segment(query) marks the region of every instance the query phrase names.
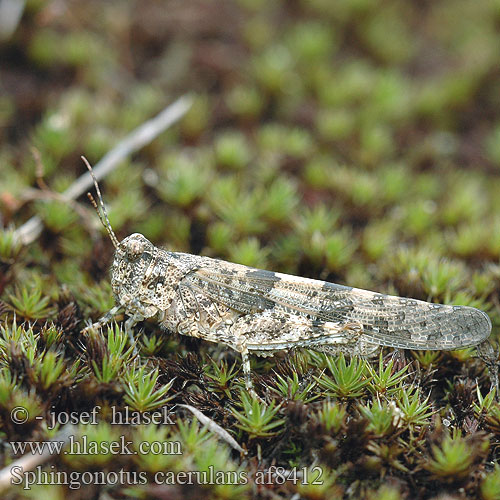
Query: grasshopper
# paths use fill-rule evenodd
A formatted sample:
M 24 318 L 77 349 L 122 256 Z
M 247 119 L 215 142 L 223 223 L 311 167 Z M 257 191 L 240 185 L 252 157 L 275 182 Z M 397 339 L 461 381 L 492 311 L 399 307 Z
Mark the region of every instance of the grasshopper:
M 93 179 L 101 210 L 89 192 L 89 197 L 115 248 L 114 260 L 111 269 L 111 284 L 117 305 L 91 326 L 100 326 L 110 321 L 121 309 L 128 317 L 124 327 L 130 336 L 134 324 L 154 316 L 162 328 L 228 346 L 241 354 L 246 387 L 254 394 L 250 371 L 249 352 L 265 357 L 281 350 L 303 347 L 329 353 L 343 352 L 349 355 L 371 355 L 383 346 L 421 350 L 453 350 L 481 344 L 489 337 L 492 326 L 489 316 L 480 310 L 468 306 L 436 304 L 414 299 L 388 295 L 342 285 L 254 268 L 202 256 L 169 251 L 156 247 L 142 234 L 134 233 L 119 242 L 111 226 L 97 181 L 87 160 L 82 157 Z

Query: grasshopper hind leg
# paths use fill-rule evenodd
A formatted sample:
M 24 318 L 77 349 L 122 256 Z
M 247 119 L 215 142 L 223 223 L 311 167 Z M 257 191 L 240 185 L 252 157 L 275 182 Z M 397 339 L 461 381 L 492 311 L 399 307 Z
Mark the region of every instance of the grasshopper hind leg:
M 350 353 L 354 353 L 354 346 L 358 344 L 360 331 L 359 325 L 322 321 L 302 315 L 270 310 L 257 313 L 243 315 L 232 324 L 217 329 L 217 337 L 241 353 L 242 357 L 246 388 L 252 395 L 256 395 L 252 385 L 249 358 L 249 352 L 262 356 L 268 356 L 279 350 L 286 350 L 297 347 L 316 348 L 338 352 L 342 350 Z

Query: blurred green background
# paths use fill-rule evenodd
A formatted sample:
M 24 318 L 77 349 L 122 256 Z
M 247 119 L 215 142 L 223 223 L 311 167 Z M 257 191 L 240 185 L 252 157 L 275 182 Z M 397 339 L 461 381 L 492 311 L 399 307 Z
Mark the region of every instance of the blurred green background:
M 424 300 L 477 306 L 491 314 L 495 337 L 500 319 L 500 1 L 307 0 L 167 1 L 55 1 L 27 0 L 18 26 L 0 41 L 0 227 L 0 315 L 34 320 L 59 318 L 63 304 L 73 297 L 81 311 L 80 319 L 99 316 L 114 304 L 107 272 L 113 249 L 84 196 L 75 207 L 44 196 L 44 190 L 61 192 L 85 171 L 80 154 L 95 163 L 130 131 L 187 91 L 195 97 L 193 106 L 183 120 L 126 161 L 101 183 L 112 225 L 120 240 L 135 230 L 167 249 L 207 255 L 245 264 Z M 35 213 L 44 219 L 44 232 L 28 249 L 15 244 L 9 228 L 18 227 Z M 450 404 L 445 389 L 438 404 L 445 416 Z
M 195 103 L 187 117 L 122 166 L 103 183 L 113 225 L 121 238 L 132 231 L 141 231 L 156 243 L 175 250 L 209 254 L 238 262 L 446 302 L 473 303 L 490 310 L 493 301 L 487 302 L 499 280 L 497 266 L 500 253 L 500 109 L 499 41 L 500 3 L 492 2 L 312 1 L 162 2 L 27 2 L 20 25 L 1 46 L 0 159 L 2 177 L 0 200 L 4 226 L 18 224 L 34 212 L 42 214 L 56 251 L 77 253 L 86 261 L 93 245 L 73 210 L 55 203 L 26 203 L 27 187 L 36 187 L 36 170 L 31 148 L 39 150 L 46 184 L 54 191 L 62 191 L 85 169 L 78 156 L 83 153 L 95 164 L 121 137 L 187 90 L 195 93 Z M 68 265 L 80 269 L 82 261 L 75 255 Z

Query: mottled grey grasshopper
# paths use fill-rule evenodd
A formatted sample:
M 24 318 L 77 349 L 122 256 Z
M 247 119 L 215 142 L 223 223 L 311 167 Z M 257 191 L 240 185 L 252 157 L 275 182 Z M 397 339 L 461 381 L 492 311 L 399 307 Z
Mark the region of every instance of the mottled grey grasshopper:
M 253 392 L 250 374 L 249 352 L 264 356 L 295 347 L 304 347 L 329 353 L 343 352 L 350 355 L 369 355 L 384 346 L 422 350 L 452 350 L 480 344 L 489 337 L 492 326 L 487 314 L 473 307 L 430 303 L 419 300 L 387 295 L 327 282 L 257 269 L 207 257 L 168 251 L 156 247 L 141 234 L 135 233 L 119 242 L 109 222 L 97 181 L 88 162 L 83 158 L 93 179 L 102 211 L 88 194 L 116 250 L 111 270 L 111 284 L 117 305 L 92 326 L 104 325 L 121 309 L 127 314 L 126 329 L 129 333 L 137 322 L 154 316 L 163 328 L 186 335 L 224 344 L 241 353 L 246 387 Z

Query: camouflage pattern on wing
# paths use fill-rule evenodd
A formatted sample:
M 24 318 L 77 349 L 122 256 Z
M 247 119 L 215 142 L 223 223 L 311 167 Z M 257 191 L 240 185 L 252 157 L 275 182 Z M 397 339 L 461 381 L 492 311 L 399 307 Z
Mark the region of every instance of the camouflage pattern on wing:
M 489 336 L 491 329 L 491 322 L 487 314 L 473 307 L 433 304 L 419 300 L 397 297 L 331 283 L 251 268 L 218 260 L 216 266 L 201 267 L 185 276 L 183 282 L 203 293 L 212 300 L 245 314 L 267 311 L 278 313 L 301 315 L 319 329 L 323 323 L 352 324 L 362 324 L 361 340 L 369 344 L 412 349 L 450 350 L 479 344 Z

